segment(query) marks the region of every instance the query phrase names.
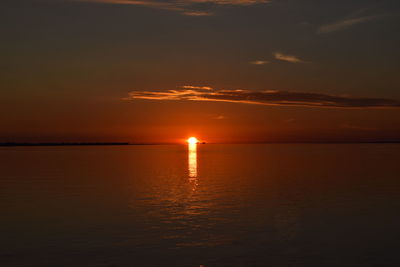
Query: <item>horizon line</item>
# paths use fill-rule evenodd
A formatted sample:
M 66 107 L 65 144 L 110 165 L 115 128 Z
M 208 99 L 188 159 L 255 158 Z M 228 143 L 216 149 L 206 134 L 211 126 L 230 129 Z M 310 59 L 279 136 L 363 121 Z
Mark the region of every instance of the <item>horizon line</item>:
M 158 142 L 143 143 L 121 142 L 0 142 L 0 147 L 32 146 L 141 146 L 164 145 L 187 145 L 186 143 L 168 142 L 164 142 L 156 143 Z M 395 144 L 400 143 L 400 139 L 396 139 L 394 140 L 377 140 L 343 141 L 290 141 L 271 141 L 249 142 L 210 142 L 198 143 L 198 145 L 214 145 L 218 144 L 225 145 L 234 145 L 247 144 L 251 145 L 262 144 Z

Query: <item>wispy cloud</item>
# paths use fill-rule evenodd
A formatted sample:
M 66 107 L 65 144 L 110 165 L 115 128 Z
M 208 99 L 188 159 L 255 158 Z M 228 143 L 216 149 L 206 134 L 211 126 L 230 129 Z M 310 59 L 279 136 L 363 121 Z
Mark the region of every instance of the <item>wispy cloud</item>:
M 261 60 L 255 60 L 257 61 L 253 61 L 249 62 L 249 64 L 256 65 L 264 65 L 269 63 L 269 61 Z
M 371 21 L 383 17 L 383 15 L 365 15 L 364 13 L 368 11 L 370 9 L 361 9 L 341 19 L 328 24 L 323 25 L 318 28 L 317 32 L 322 34 L 334 32 L 342 30 L 344 30 L 355 25 Z
M 182 15 L 189 16 L 199 16 L 197 17 L 204 16 L 211 16 L 215 14 L 213 12 L 199 11 L 184 11 L 183 10 Z
M 373 131 L 377 129 L 375 128 L 369 127 L 365 127 L 352 124 L 348 124 L 347 123 L 340 125 L 341 128 L 353 130 L 371 131 Z
M 223 120 L 227 118 L 223 115 L 218 115 L 211 117 L 215 120 Z
M 400 108 L 400 101 L 392 99 L 374 98 L 362 98 L 343 96 L 338 96 L 320 93 L 297 92 L 283 91 L 260 91 L 238 90 L 205 90 L 200 87 L 193 86 L 175 90 L 159 91 L 134 91 L 130 92 L 128 97 L 123 100 L 145 99 L 150 100 L 164 100 L 187 101 L 216 101 L 253 104 L 262 105 L 298 106 L 317 107 L 346 108 L 382 108 L 387 107 L 396 108 Z
M 331 24 L 322 25 L 318 30 L 318 33 L 328 33 L 337 31 L 345 29 L 354 25 L 373 20 L 377 18 L 379 18 L 379 16 L 365 16 L 363 17 L 353 18 L 337 21 Z
M 217 5 L 246 6 L 267 3 L 271 0 L 162 0 L 164 1 L 158 0 L 74 0 L 76 1 L 98 3 L 110 4 L 123 5 L 133 5 L 166 10 L 174 11 L 187 16 L 209 16 L 214 15 L 214 13 L 204 9 L 206 5 L 210 6 Z
M 275 52 L 274 55 L 275 59 L 292 63 L 304 63 L 306 62 L 297 57 L 292 55 L 282 54 L 284 53 Z
M 205 90 L 213 90 L 213 88 L 212 87 L 204 86 L 198 86 L 184 85 L 186 86 L 181 86 L 181 88 L 186 89 L 190 89 Z

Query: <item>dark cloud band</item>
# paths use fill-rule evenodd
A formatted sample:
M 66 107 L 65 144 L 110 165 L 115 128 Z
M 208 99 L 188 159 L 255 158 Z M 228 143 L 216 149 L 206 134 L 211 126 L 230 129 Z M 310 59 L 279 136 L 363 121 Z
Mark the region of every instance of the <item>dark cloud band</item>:
M 245 6 L 268 3 L 271 0 L 185 0 L 187 1 L 179 0 L 74 0 L 77 1 L 108 4 L 125 5 L 133 5 L 146 7 L 160 9 L 168 10 L 177 12 L 187 16 L 210 16 L 214 13 L 201 9 L 201 5 L 206 5 Z
M 400 101 L 392 99 L 374 98 L 361 98 L 344 96 L 340 96 L 318 93 L 279 91 L 260 91 L 238 90 L 209 90 L 205 90 L 200 87 L 192 87 L 192 89 L 185 89 L 163 91 L 134 91 L 129 93 L 129 97 L 124 100 L 144 99 L 153 100 L 175 100 L 180 101 L 184 100 L 191 101 L 220 101 L 227 102 L 266 105 L 297 106 L 320 107 L 353 108 L 386 108 L 384 107 L 396 108 L 400 107 Z

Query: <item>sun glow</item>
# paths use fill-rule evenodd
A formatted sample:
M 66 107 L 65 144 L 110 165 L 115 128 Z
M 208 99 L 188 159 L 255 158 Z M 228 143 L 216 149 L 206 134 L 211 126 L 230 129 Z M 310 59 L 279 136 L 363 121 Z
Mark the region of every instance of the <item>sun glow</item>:
M 187 139 L 187 142 L 190 144 L 197 144 L 199 142 L 197 138 L 195 137 L 191 137 Z

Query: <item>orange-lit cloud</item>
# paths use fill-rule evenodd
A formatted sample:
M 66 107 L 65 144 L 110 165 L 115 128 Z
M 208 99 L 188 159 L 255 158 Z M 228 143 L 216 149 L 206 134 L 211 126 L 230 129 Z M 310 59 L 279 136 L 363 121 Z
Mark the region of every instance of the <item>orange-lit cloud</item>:
M 213 118 L 213 119 L 218 120 L 223 120 L 227 118 L 223 115 L 219 115 L 214 117 Z
M 249 62 L 250 64 L 255 65 L 264 65 L 269 63 L 269 61 L 261 60 L 255 60 L 257 61 L 253 61 Z
M 210 16 L 215 13 L 202 9 L 202 5 L 206 4 L 211 5 L 222 5 L 241 6 L 245 6 L 266 3 L 270 2 L 270 0 L 184 0 L 167 0 L 163 1 L 153 0 L 75 0 L 77 1 L 99 3 L 111 4 L 126 5 L 134 5 L 147 7 L 174 11 L 178 12 L 183 15 L 190 16 Z
M 275 52 L 274 55 L 275 59 L 282 61 L 284 61 L 292 63 L 304 63 L 306 62 L 302 60 L 295 56 L 291 55 L 283 54 L 284 53 Z
M 361 98 L 344 96 L 340 96 L 318 93 L 279 91 L 260 91 L 238 90 L 209 90 L 199 89 L 193 86 L 192 89 L 184 88 L 176 90 L 158 91 L 134 91 L 130 92 L 128 97 L 123 100 L 145 99 L 150 100 L 164 100 L 187 101 L 217 101 L 237 103 L 245 103 L 249 104 L 266 105 L 297 106 L 320 107 L 353 108 L 381 108 L 385 107 L 400 108 L 400 101 L 392 99 L 374 98 Z
M 202 86 L 183 86 L 180 88 L 187 89 L 191 89 L 206 90 L 213 90 L 213 88 L 212 87 Z

